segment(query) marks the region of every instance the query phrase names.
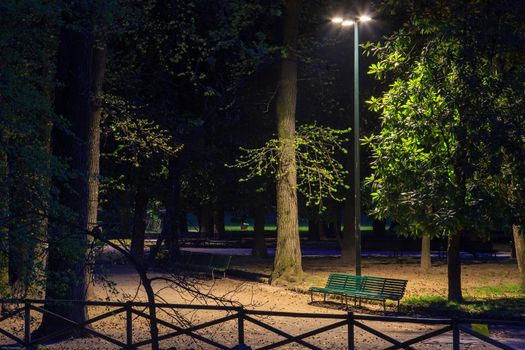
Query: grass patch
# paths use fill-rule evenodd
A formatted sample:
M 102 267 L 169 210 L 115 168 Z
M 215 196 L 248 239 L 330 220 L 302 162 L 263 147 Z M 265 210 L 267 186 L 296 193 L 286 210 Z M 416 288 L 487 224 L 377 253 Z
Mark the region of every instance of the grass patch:
M 474 289 L 475 295 L 480 296 L 499 296 L 508 295 L 518 297 L 525 297 L 525 293 L 521 292 L 519 285 L 515 284 L 505 284 L 507 285 L 489 286 L 485 286 L 479 287 Z
M 525 295 L 519 292 L 519 289 L 510 286 L 490 287 L 481 287 L 477 289 L 478 295 L 465 297 L 464 303 L 450 302 L 445 297 L 435 296 L 414 296 L 406 298 L 402 301 L 402 309 L 407 312 L 420 315 L 440 317 L 466 317 L 477 318 L 522 319 L 525 315 Z M 502 291 L 506 292 L 514 294 L 502 295 Z

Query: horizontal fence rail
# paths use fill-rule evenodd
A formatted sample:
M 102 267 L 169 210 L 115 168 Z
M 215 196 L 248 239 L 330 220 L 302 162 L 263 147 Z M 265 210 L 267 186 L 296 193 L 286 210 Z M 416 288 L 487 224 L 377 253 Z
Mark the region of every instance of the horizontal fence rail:
M 500 349 L 515 349 L 510 346 L 473 330 L 467 325 L 474 324 L 483 324 L 494 326 L 525 327 L 525 321 L 501 320 L 469 318 L 424 318 L 366 315 L 357 315 L 352 313 L 326 314 L 253 310 L 235 306 L 197 305 L 160 303 L 155 303 L 155 309 L 162 310 L 224 311 L 226 315 L 212 320 L 188 326 L 179 325 L 151 316 L 146 311 L 151 304 L 144 302 L 123 302 L 52 300 L 23 299 L 25 300 L 0 300 L 1 306 L 9 306 L 9 311 L 0 316 L 0 335 L 8 339 L 12 343 L 6 344 L 0 343 L 0 348 L 7 346 L 19 346 L 28 349 L 36 348 L 40 344 L 63 340 L 65 335 L 84 334 L 101 339 L 122 349 L 130 350 L 151 344 L 152 339 L 133 342 L 133 322 L 139 317 L 149 322 L 153 319 L 169 331 L 159 335 L 157 340 L 162 341 L 184 335 L 218 349 L 228 349 L 233 348 L 196 332 L 232 321 L 236 322 L 237 330 L 237 347 L 244 349 L 251 349 L 245 333 L 246 324 L 250 323 L 270 333 L 272 342 L 257 349 L 272 349 L 295 343 L 309 349 L 322 349 L 307 340 L 307 338 L 340 328 L 346 328 L 347 349 L 356 349 L 355 332 L 358 329 L 375 336 L 391 344 L 384 348 L 389 350 L 402 349 L 413 349 L 413 345 L 448 332 L 452 332 L 452 349 L 460 350 L 460 338 L 462 332 Z M 400 341 L 371 326 L 364 323 L 373 321 L 394 324 L 406 323 L 424 325 L 442 326 L 407 340 Z M 308 319 L 329 320 L 333 322 L 297 335 L 290 334 L 256 317 L 268 317 L 291 318 L 295 321 Z M 56 312 L 57 306 L 71 306 L 80 305 L 88 307 L 103 307 L 112 309 L 82 322 L 76 322 Z M 94 329 L 90 326 L 95 323 L 119 315 L 125 319 L 125 339 L 118 339 L 113 336 Z M 35 314 L 46 315 L 63 324 L 62 328 L 48 334 L 32 337 L 31 321 Z M 17 317 L 23 320 L 23 328 L 17 332 L 9 331 L 3 327 L 3 322 Z M 276 336 L 285 339 L 275 340 Z

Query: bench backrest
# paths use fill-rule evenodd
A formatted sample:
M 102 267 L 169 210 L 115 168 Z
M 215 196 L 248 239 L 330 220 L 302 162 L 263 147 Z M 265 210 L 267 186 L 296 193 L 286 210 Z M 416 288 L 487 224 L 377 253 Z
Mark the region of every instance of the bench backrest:
M 325 288 L 330 289 L 345 289 L 345 286 L 349 275 L 345 274 L 335 273 L 331 273 L 327 281 Z
M 364 280 L 363 276 L 347 275 L 347 278 L 345 286 L 345 290 L 352 291 L 357 291 L 362 289 L 363 284 Z
M 363 284 L 361 291 L 368 293 L 378 294 L 392 299 L 398 300 L 402 298 L 404 294 L 407 282 L 406 280 L 395 279 L 385 278 L 370 276 L 364 276 Z

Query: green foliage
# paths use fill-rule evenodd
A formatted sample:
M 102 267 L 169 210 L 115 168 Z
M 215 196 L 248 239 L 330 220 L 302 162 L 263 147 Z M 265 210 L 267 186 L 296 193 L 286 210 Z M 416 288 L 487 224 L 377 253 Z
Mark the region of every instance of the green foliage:
M 9 286 L 0 286 L 4 292 L 8 289 L 11 296 L 24 297 L 32 294 L 43 282 L 43 258 L 45 253 L 39 246 L 45 238 L 45 228 L 42 224 L 49 202 L 54 199 L 49 196 L 48 179 L 54 174 L 61 174 L 64 170 L 60 162 L 49 154 L 50 124 L 57 121 L 50 98 L 55 85 L 53 77 L 55 66 L 55 53 L 58 43 L 56 35 L 57 29 L 61 22 L 60 11 L 65 5 L 59 2 L 24 1 L 1 1 L 0 6 L 0 77 L 0 199 L 3 204 L 0 216 L 0 234 L 1 248 L 0 253 L 2 282 L 8 282 L 4 277 L 9 267 Z
M 297 182 L 298 190 L 306 197 L 307 205 L 315 204 L 324 210 L 323 199 L 330 198 L 338 201 L 345 200 L 339 191 L 347 187 L 344 183 L 344 179 L 347 172 L 336 158 L 337 153 L 347 154 L 343 145 L 347 140 L 347 135 L 350 130 L 338 130 L 313 124 L 311 125 L 303 125 L 297 128 L 295 139 L 295 143 L 297 167 Z M 262 176 L 281 176 L 286 175 L 278 173 L 278 164 L 279 154 L 283 140 L 271 139 L 262 147 L 253 149 L 242 148 L 243 153 L 231 167 L 247 170 L 247 175 L 239 181 L 247 181 Z
M 403 224 L 405 230 L 414 233 L 423 230 L 434 235 L 464 230 L 489 231 L 492 223 L 501 218 L 502 211 L 495 209 L 505 201 L 504 196 L 498 196 L 497 184 L 502 173 L 506 150 L 512 148 L 515 141 L 523 137 L 523 128 L 510 127 L 510 120 L 523 119 L 523 83 L 503 73 L 497 56 L 507 57 L 516 47 L 504 37 L 510 35 L 523 40 L 510 9 L 504 25 L 498 28 L 499 15 L 495 14 L 495 5 L 483 1 L 462 6 L 450 1 L 446 6 L 422 13 L 414 12 L 403 27 L 380 43 L 366 45 L 366 49 L 377 57 L 378 61 L 369 70 L 377 79 L 389 81 L 388 89 L 382 96 L 369 99 L 370 108 L 381 115 L 381 132 L 366 139 L 373 153 L 373 173 L 366 181 L 371 187 L 375 214 L 381 217 L 390 217 Z M 484 13 L 482 20 L 471 13 Z M 515 69 L 517 61 L 508 60 Z M 520 136 L 512 135 L 519 129 Z
M 128 162 L 137 167 L 143 165 L 146 160 L 156 156 L 164 160 L 165 166 L 167 166 L 167 159 L 176 155 L 182 148 L 182 146 L 176 146 L 172 136 L 168 131 L 163 129 L 153 121 L 139 117 L 143 114 L 141 109 L 113 96 L 107 96 L 104 122 L 103 127 L 107 134 L 113 138 L 115 142 L 115 146 L 110 155 L 118 162 Z

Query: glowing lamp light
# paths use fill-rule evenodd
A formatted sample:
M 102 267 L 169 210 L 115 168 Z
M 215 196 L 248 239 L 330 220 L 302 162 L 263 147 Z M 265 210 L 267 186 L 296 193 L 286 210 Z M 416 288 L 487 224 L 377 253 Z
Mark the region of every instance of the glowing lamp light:
M 362 16 L 360 16 L 359 19 L 360 22 L 366 22 L 371 20 L 372 18 L 370 16 L 364 15 Z
M 343 22 L 344 21 L 343 18 L 339 17 L 335 17 L 333 18 L 332 18 L 331 22 L 337 24 L 339 24 Z
M 341 25 L 344 26 L 350 26 L 354 24 L 354 21 L 350 20 L 343 20 L 345 21 L 341 22 Z

